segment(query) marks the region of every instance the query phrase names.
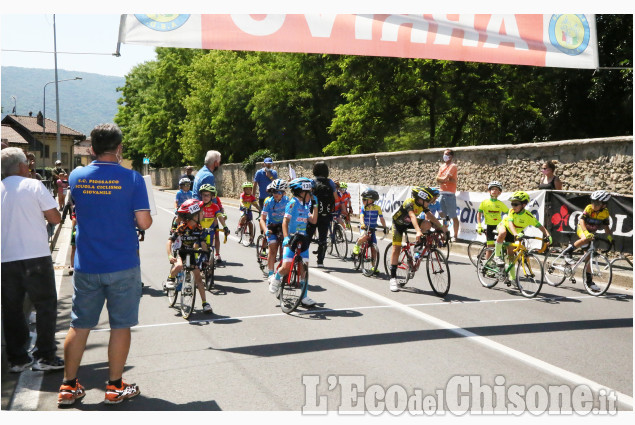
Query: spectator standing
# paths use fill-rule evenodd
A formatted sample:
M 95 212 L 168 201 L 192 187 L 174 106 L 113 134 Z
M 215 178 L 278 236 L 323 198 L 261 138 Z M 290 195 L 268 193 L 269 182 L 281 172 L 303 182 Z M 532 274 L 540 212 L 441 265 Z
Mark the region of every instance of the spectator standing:
M 56 183 L 58 195 L 59 210 L 62 211 L 65 205 L 67 191 L 69 186 L 67 174 L 63 170 L 59 175 L 59 177 Z
M 179 177 L 179 182 L 184 178 L 186 178 L 190 180 L 190 188 L 193 184 L 195 179 L 195 176 L 191 173 L 193 173 L 193 168 L 192 166 L 188 166 L 184 168 L 186 169 L 184 170 L 187 172 Z
M 540 190 L 562 190 L 562 182 L 559 177 L 554 174 L 555 173 L 556 165 L 551 161 L 547 161 L 542 164 L 541 169 L 542 174 L 538 188 Z
M 217 170 L 221 162 L 221 153 L 215 150 L 209 150 L 205 157 L 204 165 L 197 173 L 195 177 L 192 189 L 195 199 L 202 200 L 199 193 L 200 187 L 204 184 L 209 184 L 215 187 L 215 178 L 213 173 Z
M 327 164 L 323 161 L 319 161 L 314 164 L 313 170 L 314 180 L 314 196 L 311 211 L 316 204 L 318 208 L 317 211 L 318 215 L 316 224 L 311 224 L 307 225 L 307 235 L 311 240 L 317 228 L 318 234 L 317 267 L 320 268 L 324 267 L 323 263 L 326 252 L 329 224 L 332 219 L 332 215 L 336 203 L 339 199 L 335 184 L 332 180 L 328 178 L 329 172 Z
M 11 372 L 18 373 L 32 365 L 33 370 L 48 370 L 63 369 L 64 361 L 56 355 L 55 333 L 57 310 L 57 297 L 53 264 L 48 243 L 48 238 L 45 220 L 52 224 L 58 224 L 61 219 L 56 203 L 50 193 L 40 181 L 30 178 L 28 161 L 23 151 L 18 148 L 10 147 L 2 150 L 2 174 L 6 176 L 1 184 L 1 297 L 3 332 L 6 343 L 6 350 Z M 29 337 L 29 330 L 23 310 L 25 294 L 27 294 L 35 308 L 37 316 L 36 326 L 37 336 L 34 360 L 30 358 L 27 352 Z
M 96 160 L 83 168 L 74 170 L 70 177 L 71 194 L 75 202 L 76 218 L 76 250 L 74 263 L 75 271 L 73 276 L 74 292 L 72 303 L 71 322 L 64 346 L 65 365 L 64 380 L 58 393 L 58 405 L 70 405 L 85 395 L 84 389 L 78 381 L 78 370 L 91 328 L 97 325 L 103 305 L 107 302 L 109 322 L 111 328 L 108 349 L 109 379 L 106 386 L 105 404 L 115 404 L 139 394 L 138 385 L 123 383 L 122 376 L 131 341 L 131 327 L 138 324 L 138 313 L 142 287 L 136 228 L 144 230 L 152 225 L 146 188 L 143 178 L 139 173 L 120 166 L 122 151 L 122 133 L 115 124 L 100 124 L 91 131 L 92 147 Z
M 445 149 L 443 156 L 443 162 L 440 166 L 436 179 L 440 185 L 441 195 L 439 202 L 441 207 L 441 216 L 445 219 L 452 219 L 453 225 L 453 234 L 452 241 L 455 242 L 458 236 L 459 226 L 459 221 L 457 216 L 456 197 L 456 192 L 458 176 L 458 166 L 453 162 L 454 152 L 449 149 Z
M 278 173 L 272 169 L 273 163 L 272 158 L 268 157 L 264 159 L 264 166 L 259 170 L 255 173 L 253 183 L 254 187 L 258 186 L 258 199 L 260 211 L 262 211 L 264 201 L 269 195 L 266 190 L 267 186 L 274 180 L 278 178 Z
M 43 180 L 42 176 L 36 171 L 35 156 L 33 153 L 27 153 L 26 156 L 29 163 L 29 173 L 30 171 L 29 177 L 32 178 L 39 180 Z

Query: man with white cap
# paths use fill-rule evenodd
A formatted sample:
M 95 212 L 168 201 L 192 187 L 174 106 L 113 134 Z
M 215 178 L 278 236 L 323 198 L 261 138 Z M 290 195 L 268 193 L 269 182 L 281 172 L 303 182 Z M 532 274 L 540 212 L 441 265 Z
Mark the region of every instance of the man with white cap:
M 269 184 L 274 180 L 278 178 L 278 173 L 272 169 L 273 162 L 272 158 L 268 157 L 264 159 L 264 167 L 259 170 L 255 173 L 254 180 L 254 187 L 258 187 L 259 197 L 258 195 L 260 211 L 262 211 L 264 201 L 268 196 L 266 189 Z

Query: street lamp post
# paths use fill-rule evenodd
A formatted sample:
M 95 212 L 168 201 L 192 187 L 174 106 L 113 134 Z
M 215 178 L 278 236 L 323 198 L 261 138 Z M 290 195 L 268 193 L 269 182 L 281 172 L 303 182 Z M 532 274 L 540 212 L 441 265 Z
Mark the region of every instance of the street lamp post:
M 53 84 L 57 81 L 50 81 L 52 82 L 48 82 L 44 85 L 43 92 L 43 112 L 42 110 L 43 118 L 42 126 L 43 128 L 42 133 L 42 137 L 43 147 L 44 145 L 45 132 L 46 118 L 46 88 L 49 84 Z M 82 78 L 80 77 L 75 77 L 75 78 L 60 80 L 56 82 L 72 81 L 77 80 L 82 80 Z M 43 168 L 45 166 L 45 162 L 46 156 L 42 155 L 44 156 Z M 58 147 L 58 153 L 60 149 Z M 42 153 L 45 154 L 45 152 Z

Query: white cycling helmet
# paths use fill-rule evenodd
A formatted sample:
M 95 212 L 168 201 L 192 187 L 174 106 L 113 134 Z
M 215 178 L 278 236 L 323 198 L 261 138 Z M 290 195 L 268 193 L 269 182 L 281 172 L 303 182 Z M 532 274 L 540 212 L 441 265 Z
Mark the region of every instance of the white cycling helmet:
M 609 201 L 611 197 L 610 193 L 604 190 L 597 190 L 599 191 L 594 191 L 591 195 L 591 200 L 595 201 L 599 201 L 605 203 Z
M 497 187 L 502 193 L 503 189 L 503 184 L 498 181 L 491 181 L 488 185 L 488 190 L 489 190 L 493 187 Z
M 191 184 L 191 180 L 189 178 L 185 177 L 179 180 L 179 186 L 186 184 L 192 185 Z
M 275 180 L 271 182 L 267 189 L 270 189 L 276 191 L 286 191 L 288 187 L 287 182 L 283 179 L 275 179 Z

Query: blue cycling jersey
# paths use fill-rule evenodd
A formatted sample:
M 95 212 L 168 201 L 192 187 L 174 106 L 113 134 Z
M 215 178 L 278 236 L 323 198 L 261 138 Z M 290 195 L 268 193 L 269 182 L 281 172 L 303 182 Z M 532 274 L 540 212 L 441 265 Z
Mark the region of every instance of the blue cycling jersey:
M 297 233 L 304 235 L 306 235 L 306 229 L 311 208 L 311 202 L 305 205 L 297 198 L 295 197 L 289 201 L 286 207 L 284 217 L 289 218 L 288 231 L 289 235 Z
M 184 202 L 187 200 L 192 199 L 194 196 L 193 191 L 184 191 L 181 189 L 176 193 L 176 198 L 177 208 Z
M 280 201 L 276 202 L 274 198 L 270 197 L 265 200 L 263 207 L 262 215 L 265 216 L 267 225 L 272 224 L 281 224 L 284 217 L 287 204 L 290 202 L 288 197 L 283 195 Z

